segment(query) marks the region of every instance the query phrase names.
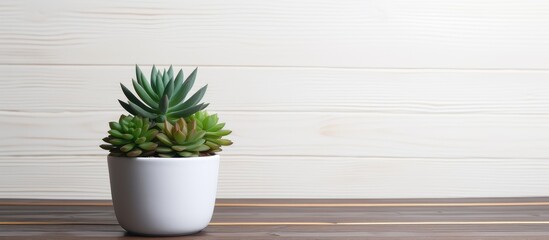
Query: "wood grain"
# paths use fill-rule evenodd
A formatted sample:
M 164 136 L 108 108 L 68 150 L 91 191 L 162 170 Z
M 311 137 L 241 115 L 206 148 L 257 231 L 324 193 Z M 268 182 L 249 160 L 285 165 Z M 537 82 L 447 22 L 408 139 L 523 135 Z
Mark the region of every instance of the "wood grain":
M 212 104 L 208 107 L 213 111 L 304 112 L 352 112 L 385 113 L 452 114 L 499 114 L 504 115 L 515 114 L 546 115 L 549 111 L 549 71 L 485 70 L 419 70 L 415 69 L 399 70 L 299 68 L 235 67 L 200 67 L 195 89 L 208 83 L 208 92 L 205 99 Z M 8 111 L 43 112 L 84 111 L 122 111 L 115 99 L 125 99 L 118 85 L 119 81 L 131 87 L 130 79 L 134 78 L 134 66 L 24 66 L 0 65 L 0 103 L 0 110 Z M 185 65 L 183 68 L 187 74 L 193 69 Z M 149 72 L 150 66 L 141 66 L 145 72 Z
M 254 112 L 220 112 L 222 121 L 227 122 L 227 128 L 233 130 L 231 138 L 236 143 L 226 150 L 226 154 L 235 155 L 276 156 L 322 156 L 326 159 L 342 157 L 441 158 L 547 158 L 546 144 L 549 140 L 549 121 L 543 116 L 535 117 L 524 115 L 495 116 L 491 115 L 465 115 L 443 114 L 435 115 L 413 114 L 328 113 L 294 113 L 274 112 L 258 114 Z M 77 112 L 43 113 L 0 112 L 0 128 L 4 134 L 4 140 L 0 141 L 0 151 L 5 156 L 46 156 L 105 155 L 98 147 L 107 130 L 109 121 L 117 120 L 121 112 Z
M 228 2 L 212 0 L 198 2 L 192 1 L 110 1 L 106 0 L 83 2 L 59 0 L 45 2 L 33 0 L 8 0 L 0 4 L 0 64 L 133 64 L 170 63 L 188 65 L 359 67 L 392 68 L 510 68 L 547 69 L 546 57 L 549 53 L 548 41 L 549 37 L 548 2 L 531 0 L 475 1 L 439 1 L 433 0 L 416 2 L 396 0 L 379 2 L 346 0 L 342 1 L 234 1 Z
M 201 66 L 198 85 L 210 84 L 207 100 L 234 132 L 235 145 L 225 151 L 219 194 L 224 197 L 434 197 L 475 196 L 531 196 L 547 194 L 547 143 L 549 139 L 549 93 L 547 56 L 549 52 L 549 3 L 533 0 L 404 1 L 400 0 L 376 1 L 245 1 L 133 1 L 5 0 L 0 3 L 0 130 L 4 135 L 0 139 L 0 197 L 59 198 L 109 198 L 103 152 L 97 147 L 106 130 L 106 123 L 122 112 L 115 100 L 122 97 L 117 82 L 128 83 L 133 75 L 133 64 L 182 64 L 187 72 L 194 66 Z
M 295 200 L 272 200 L 266 199 L 244 200 L 249 207 L 233 207 L 217 206 L 211 223 L 206 229 L 191 238 L 196 239 L 336 239 L 422 239 L 456 240 L 454 239 L 543 239 L 548 237 L 549 214 L 546 207 L 538 206 L 500 206 L 499 203 L 547 201 L 547 198 L 498 199 L 425 199 L 420 201 L 440 204 L 456 202 L 472 202 L 491 203 L 495 205 L 450 207 L 430 206 L 387 207 L 305 207 L 257 207 L 264 203 L 275 202 L 292 205 Z M 65 206 L 58 204 L 48 206 L 18 205 L 4 206 L 0 200 L 0 239 L 84 239 L 88 238 L 107 239 L 140 238 L 125 233 L 118 225 L 111 206 Z M 336 205 L 349 202 L 370 204 L 373 200 L 309 200 L 296 200 L 298 204 L 304 201 Z M 404 205 L 417 202 L 417 200 L 380 200 L 375 200 L 378 204 L 393 203 Z M 235 202 L 239 199 L 226 200 L 220 199 L 219 204 Z M 27 199 L 21 203 L 30 203 Z
M 309 157 L 239 156 L 223 155 L 221 163 L 218 196 L 223 198 L 403 198 L 493 196 L 548 196 L 549 191 L 545 184 L 549 181 L 548 162 L 544 159 L 486 159 L 372 158 L 339 158 Z M 110 195 L 105 156 L 89 156 L 67 157 L 53 156 L 51 157 L 34 157 L 0 158 L 0 196 L 7 198 L 99 199 L 110 199 Z M 238 205 L 225 205 L 229 207 L 238 207 Z M 241 200 L 232 203 L 238 204 Z

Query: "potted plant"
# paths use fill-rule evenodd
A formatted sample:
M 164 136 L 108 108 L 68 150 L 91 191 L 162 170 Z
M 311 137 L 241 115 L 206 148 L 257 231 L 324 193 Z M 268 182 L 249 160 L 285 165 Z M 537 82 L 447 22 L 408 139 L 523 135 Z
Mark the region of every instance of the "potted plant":
M 209 104 L 200 102 L 206 91 L 207 85 L 190 95 L 197 73 L 197 68 L 184 80 L 182 69 L 174 76 L 172 67 L 160 73 L 153 65 L 149 82 L 136 64 L 136 80 L 132 80 L 136 95 L 121 83 L 122 90 L 128 101 L 118 101 L 130 115 L 121 115 L 118 121 L 109 122 L 108 136 L 103 139 L 106 143 L 99 147 L 109 151 L 108 164 L 112 198 L 116 216 L 121 226 L 128 232 L 145 235 L 183 235 L 197 232 L 206 227 L 211 219 L 215 203 L 219 163 L 220 156 L 215 153 L 220 152 L 222 146 L 232 145 L 231 141 L 223 137 L 232 132 L 224 129 L 224 123 L 220 123 L 217 114 L 209 114 L 204 110 Z

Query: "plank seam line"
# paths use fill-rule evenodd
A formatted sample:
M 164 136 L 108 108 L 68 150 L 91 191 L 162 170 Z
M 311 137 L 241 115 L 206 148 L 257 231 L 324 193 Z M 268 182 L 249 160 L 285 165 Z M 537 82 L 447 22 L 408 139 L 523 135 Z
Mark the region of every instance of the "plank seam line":
M 511 202 L 507 203 L 317 203 L 319 204 L 311 203 L 281 203 L 277 204 L 261 203 L 256 204 L 252 203 L 248 204 L 228 203 L 222 203 L 216 204 L 216 206 L 223 207 L 456 207 L 479 206 L 545 206 L 549 205 L 549 202 Z
M 167 66 L 172 65 L 180 67 L 193 67 L 197 66 L 205 68 L 280 68 L 293 69 L 297 68 L 302 69 L 330 69 L 353 70 L 382 71 L 458 71 L 475 72 L 496 71 L 519 72 L 533 71 L 538 72 L 549 71 L 549 68 L 510 68 L 506 67 L 484 68 L 450 68 L 436 67 L 432 68 L 420 67 L 363 67 L 341 66 L 321 66 L 299 65 L 239 65 L 207 64 L 196 64 L 164 63 L 156 63 L 155 66 Z M 0 62 L 0 66 L 56 66 L 89 67 L 134 67 L 136 64 L 103 64 L 81 63 L 18 63 Z M 153 64 L 138 64 L 141 66 L 152 67 Z
M 492 203 L 486 202 L 488 203 L 217 203 L 215 207 L 463 207 L 492 206 L 496 207 L 501 206 L 549 206 L 549 202 L 508 202 Z M 112 203 L 108 202 L 102 203 L 84 202 L 80 203 L 76 202 L 65 202 L 67 203 L 59 202 L 29 203 L 7 202 L 0 202 L 0 206 L 112 206 Z
M 373 225 L 517 225 L 540 224 L 549 224 L 549 221 L 426 221 L 410 222 L 399 221 L 395 222 L 213 222 L 208 225 L 211 226 L 258 226 L 281 225 L 320 226 L 341 226 L 360 225 L 364 226 Z M 0 225 L 119 225 L 115 223 L 110 224 L 106 223 L 79 222 L 0 222 Z
M 213 222 L 208 225 L 213 226 L 227 226 L 240 225 L 244 226 L 273 225 L 321 225 L 338 226 L 361 225 L 367 226 L 368 225 L 512 225 L 535 224 L 549 224 L 549 221 L 423 221 L 419 222 L 225 222 L 221 223 L 217 222 Z
M 339 110 L 331 110 L 327 111 L 315 110 L 242 110 L 231 110 L 227 109 L 225 110 L 216 110 L 215 113 L 240 114 L 248 114 L 252 113 L 257 114 L 269 114 L 274 115 L 283 113 L 284 114 L 294 114 L 298 113 L 309 114 L 321 114 L 362 115 L 421 115 L 444 116 L 522 116 L 548 116 L 549 113 L 545 112 L 511 112 L 509 113 L 499 112 L 435 112 L 437 111 L 429 112 L 392 111 L 377 111 L 347 110 L 343 111 Z M 80 115 L 85 116 L 95 114 L 119 114 L 123 111 L 109 110 L 111 109 L 100 110 L 96 109 L 90 110 L 75 111 L 66 109 L 62 111 L 36 111 L 0 109 L 0 115 L 18 116 L 45 115 L 67 114 L 70 115 Z
M 409 160 L 407 159 L 423 160 L 464 160 L 462 161 L 471 160 L 479 161 L 478 160 L 494 161 L 507 160 L 547 160 L 547 157 L 489 157 L 479 156 L 457 157 L 448 157 L 416 156 L 412 157 L 394 156 L 386 156 L 366 155 L 368 156 L 352 155 L 345 156 L 339 155 L 316 155 L 302 154 L 298 155 L 284 154 L 273 154 L 267 155 L 243 153 L 244 154 L 238 154 L 226 153 L 222 156 L 237 157 L 260 157 L 277 158 L 281 157 L 286 158 L 332 158 L 334 157 L 350 159 L 384 159 L 385 161 L 396 160 Z M 25 158 L 55 158 L 82 157 L 96 157 L 105 158 L 107 154 L 42 154 L 38 155 L 26 154 L 7 154 L 0 156 L 0 159 Z

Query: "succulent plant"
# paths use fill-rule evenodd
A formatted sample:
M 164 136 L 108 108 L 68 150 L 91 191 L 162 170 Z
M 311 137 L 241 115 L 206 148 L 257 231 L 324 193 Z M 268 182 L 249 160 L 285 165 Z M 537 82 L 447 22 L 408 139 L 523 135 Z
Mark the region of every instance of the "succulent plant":
M 160 145 L 156 150 L 160 157 L 173 157 L 177 156 L 186 157 L 199 156 L 201 152 L 207 151 L 211 148 L 204 144 L 206 141 L 204 138 L 206 132 L 198 128 L 197 127 L 196 121 L 192 120 L 187 123 L 184 118 L 180 118 L 172 125 L 169 121 L 165 120 L 163 124 L 158 124 L 162 132 L 157 135 L 157 139 L 160 141 Z
M 122 84 L 120 85 L 129 102 L 119 101 L 123 108 L 133 115 L 149 118 L 157 122 L 161 122 L 167 119 L 171 122 L 173 122 L 180 118 L 185 118 L 207 107 L 209 103 L 199 103 L 207 90 L 207 85 L 203 87 L 191 96 L 187 98 L 190 90 L 194 84 L 197 72 L 197 68 L 184 80 L 183 72 L 181 69 L 174 78 L 172 66 L 162 72 L 158 71 L 154 65 L 151 72 L 150 82 L 145 76 L 136 64 L 136 80 L 132 80 L 133 86 L 137 96 L 132 93 L 127 87 Z
M 108 131 L 109 135 L 102 140 L 109 144 L 105 144 L 99 145 L 102 148 L 110 151 L 110 155 L 115 156 L 125 156 L 130 157 L 147 156 L 151 156 L 155 154 L 158 144 L 154 142 L 155 138 L 158 133 L 158 129 L 150 128 L 155 124 L 151 124 L 149 119 L 136 116 L 131 116 L 121 115 L 118 122 L 109 122 L 110 130 Z
M 196 121 L 198 128 L 202 129 L 205 133 L 204 139 L 206 140 L 204 144 L 211 148 L 207 152 L 217 152 L 221 151 L 221 146 L 227 146 L 232 144 L 232 141 L 227 139 L 221 138 L 228 135 L 233 131 L 223 129 L 226 123 L 218 123 L 219 120 L 217 114 L 210 115 L 205 111 L 199 111 L 192 115 L 189 119 Z
M 121 83 L 123 94 L 128 98 L 127 102 L 119 100 L 122 107 L 133 115 L 121 115 L 118 122 L 110 122 L 109 135 L 102 140 L 107 143 L 99 146 L 104 149 L 110 151 L 110 156 L 127 157 L 189 157 L 213 155 L 220 151 L 222 146 L 227 146 L 233 144 L 230 140 L 223 138 L 232 132 L 224 129 L 225 123 L 220 123 L 217 114 L 210 115 L 204 110 L 209 104 L 201 102 L 208 85 L 201 88 L 189 97 L 189 93 L 195 82 L 197 68 L 184 80 L 182 70 L 174 77 L 172 66 L 162 72 L 158 71 L 153 64 L 150 81 L 145 77 L 140 68 L 136 65 L 136 80 L 132 80 L 136 95 Z

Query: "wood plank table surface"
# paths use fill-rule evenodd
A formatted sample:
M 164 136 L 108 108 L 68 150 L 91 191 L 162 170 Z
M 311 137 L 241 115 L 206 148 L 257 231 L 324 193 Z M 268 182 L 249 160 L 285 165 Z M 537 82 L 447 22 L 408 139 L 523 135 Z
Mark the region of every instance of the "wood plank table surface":
M 378 239 L 388 240 L 401 239 L 453 240 L 458 239 L 502 239 L 549 239 L 549 198 L 532 198 L 450 199 L 417 199 L 409 200 L 381 199 L 374 200 L 290 199 L 218 199 L 212 221 L 206 229 L 194 235 L 178 237 L 164 237 L 163 239 Z M 153 239 L 149 237 L 129 235 L 118 225 L 110 201 L 54 200 L 24 200 L 0 199 L 0 239 Z

